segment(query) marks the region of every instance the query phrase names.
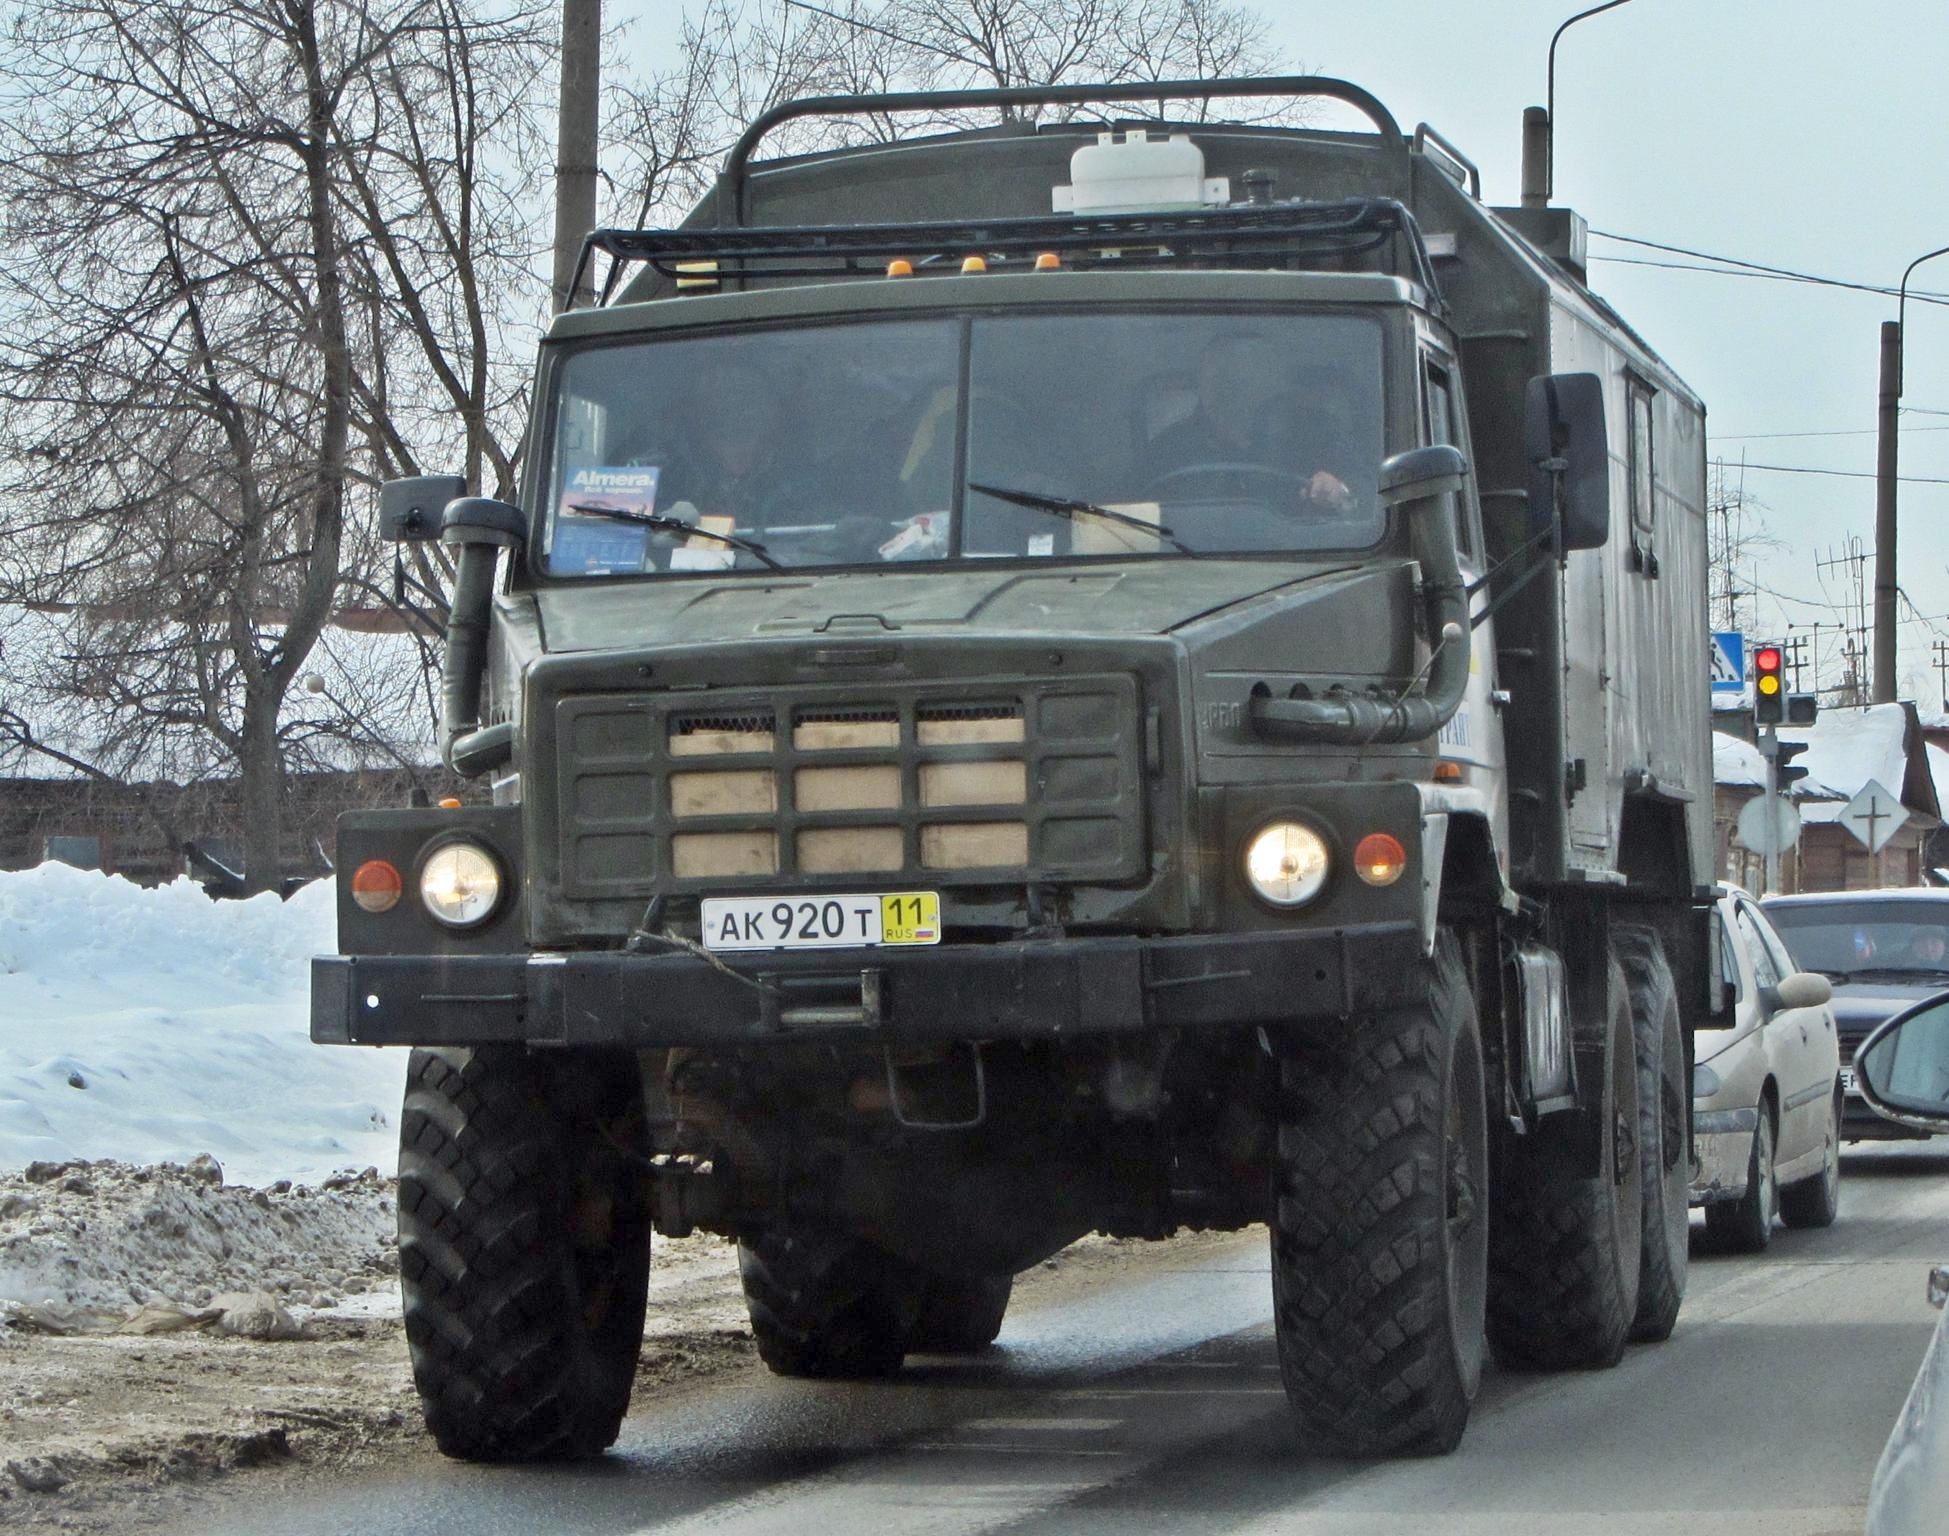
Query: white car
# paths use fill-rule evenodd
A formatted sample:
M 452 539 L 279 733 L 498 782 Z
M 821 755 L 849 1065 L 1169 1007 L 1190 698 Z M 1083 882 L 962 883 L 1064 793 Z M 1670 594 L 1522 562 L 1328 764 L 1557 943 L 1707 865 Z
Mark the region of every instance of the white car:
M 1725 1008 L 1695 1033 L 1694 1126 L 1691 1204 L 1704 1207 L 1709 1236 L 1722 1248 L 1755 1253 L 1769 1245 L 1776 1216 L 1799 1228 L 1831 1225 L 1838 1210 L 1843 1099 L 1838 1034 L 1826 977 L 1797 970 L 1779 936 L 1748 893 L 1723 885 L 1717 895 Z

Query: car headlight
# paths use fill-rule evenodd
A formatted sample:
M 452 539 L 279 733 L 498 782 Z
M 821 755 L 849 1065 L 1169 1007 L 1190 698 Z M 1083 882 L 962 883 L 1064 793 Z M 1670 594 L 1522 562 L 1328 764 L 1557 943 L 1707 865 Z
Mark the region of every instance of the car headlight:
M 1257 896 L 1276 907 L 1299 907 L 1316 897 L 1325 884 L 1332 860 L 1327 843 L 1314 829 L 1295 821 L 1276 821 L 1260 829 L 1248 842 L 1244 851 L 1244 872 L 1248 883 Z
M 499 861 L 487 849 L 469 841 L 457 840 L 441 844 L 427 858 L 420 871 L 419 890 L 425 909 L 437 920 L 456 929 L 474 926 L 486 921 L 499 905 L 503 882 Z

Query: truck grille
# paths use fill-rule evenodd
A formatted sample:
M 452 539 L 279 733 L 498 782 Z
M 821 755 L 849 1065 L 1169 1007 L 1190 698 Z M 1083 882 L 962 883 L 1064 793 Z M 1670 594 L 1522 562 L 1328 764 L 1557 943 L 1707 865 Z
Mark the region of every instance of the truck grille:
M 1144 869 L 1136 694 L 1132 678 L 1008 682 L 962 698 L 915 686 L 866 697 L 835 690 L 809 690 L 786 697 L 715 696 L 707 707 L 661 696 L 569 695 L 556 704 L 564 895 L 592 899 L 684 889 L 833 887 L 861 883 L 991 884 L 1132 878 Z

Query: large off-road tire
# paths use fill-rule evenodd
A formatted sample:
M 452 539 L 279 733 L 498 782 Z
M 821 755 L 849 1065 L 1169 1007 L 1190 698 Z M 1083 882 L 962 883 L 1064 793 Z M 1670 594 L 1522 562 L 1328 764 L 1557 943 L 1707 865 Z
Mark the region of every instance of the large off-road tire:
M 920 1291 L 911 1272 L 890 1256 L 862 1242 L 838 1236 L 817 1235 L 785 1229 L 766 1232 L 739 1242 L 739 1267 L 749 1318 L 761 1359 L 776 1374 L 793 1377 L 868 1378 L 890 1375 L 901 1368 L 918 1311 Z
M 650 1244 L 648 1170 L 620 1144 L 640 1111 L 640 1078 L 632 1059 L 604 1054 L 530 1055 L 520 1047 L 415 1050 L 410 1059 L 401 1128 L 399 1231 L 405 1330 L 427 1426 L 444 1454 L 472 1461 L 555 1461 L 596 1456 L 614 1441 L 627 1407 L 643 1332 Z
M 1306 1449 L 1351 1456 L 1447 1453 L 1461 1440 L 1481 1376 L 1486 1277 L 1489 1175 L 1482 1041 L 1460 949 L 1453 935 L 1443 931 L 1436 944 L 1425 1005 L 1352 1020 L 1342 1041 L 1307 1045 L 1281 1063 L 1270 1225 L 1276 1336 L 1282 1376 Z
M 1655 932 L 1647 928 L 1614 927 L 1612 948 L 1624 972 L 1632 1016 L 1638 1082 L 1638 1146 L 1641 1162 L 1642 1215 L 1638 1303 L 1630 1335 L 1633 1341 L 1662 1341 L 1670 1336 L 1682 1305 L 1689 1265 L 1690 1173 L 1687 1139 L 1689 1088 L 1676 990 L 1662 943 Z
M 918 1314 L 908 1337 L 908 1349 L 918 1353 L 951 1354 L 975 1353 L 990 1346 L 999 1334 L 1012 1291 L 1012 1275 L 959 1277 L 926 1276 L 919 1298 Z
M 1781 1187 L 1779 1194 L 1780 1215 L 1785 1224 L 1796 1229 L 1816 1229 L 1831 1226 L 1838 1214 L 1841 1176 L 1839 1153 L 1843 1105 L 1839 1090 L 1829 1099 L 1830 1117 L 1823 1134 L 1823 1164 L 1819 1173 Z
M 1721 1251 L 1754 1254 L 1765 1251 L 1770 1244 L 1775 1219 L 1779 1213 L 1779 1194 L 1775 1164 L 1776 1140 L 1772 1108 L 1768 1101 L 1762 1098 L 1750 1148 L 1746 1187 L 1738 1200 L 1713 1203 L 1706 1207 L 1707 1238 Z
M 1637 1152 L 1637 1067 L 1631 1011 L 1622 972 L 1614 960 L 1609 963 L 1607 1068 L 1598 1103 L 1600 1146 L 1598 1173 L 1581 1178 L 1551 1148 L 1526 1146 L 1510 1135 L 1502 1143 L 1501 1176 L 1492 1213 L 1488 1335 L 1498 1363 L 1521 1370 L 1608 1367 L 1621 1358 L 1637 1313 L 1643 1207 L 1641 1191 L 1642 1162 Z

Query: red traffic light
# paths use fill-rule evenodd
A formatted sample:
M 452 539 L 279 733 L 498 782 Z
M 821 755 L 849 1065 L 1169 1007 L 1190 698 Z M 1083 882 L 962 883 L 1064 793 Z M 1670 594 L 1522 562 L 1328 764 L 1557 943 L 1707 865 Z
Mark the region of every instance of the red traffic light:
M 1781 668 L 1783 657 L 1780 648 L 1772 646 L 1760 647 L 1755 656 L 1755 667 L 1761 673 L 1777 673 Z

